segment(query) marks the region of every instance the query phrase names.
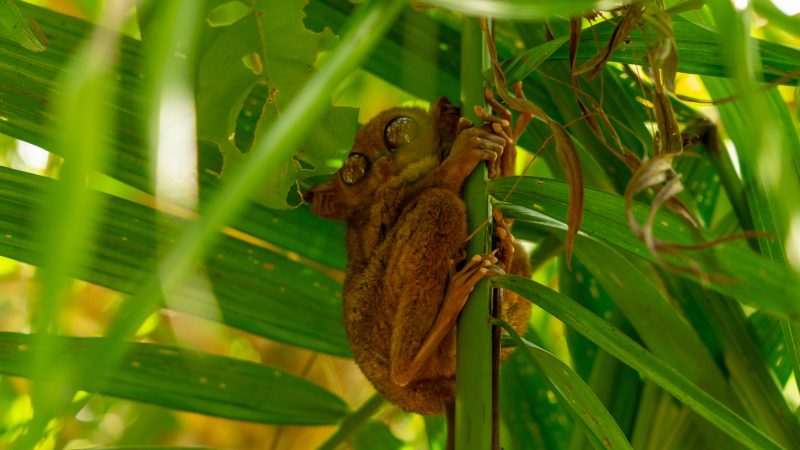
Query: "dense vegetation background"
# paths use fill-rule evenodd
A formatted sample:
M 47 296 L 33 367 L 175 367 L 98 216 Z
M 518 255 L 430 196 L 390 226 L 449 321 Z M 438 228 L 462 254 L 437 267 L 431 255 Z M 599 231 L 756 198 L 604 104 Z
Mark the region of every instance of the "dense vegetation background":
M 157 445 L 229 448 L 443 448 L 443 420 L 406 414 L 377 397 L 350 360 L 341 321 L 340 285 L 346 260 L 342 226 L 312 217 L 296 193 L 335 169 L 348 150 L 357 124 L 398 103 L 424 105 L 442 95 L 458 100 L 465 85 L 495 82 L 491 69 L 470 78 L 460 72 L 460 57 L 485 52 L 479 38 L 461 36 L 474 27 L 473 15 L 493 16 L 498 56 L 508 84 L 523 79 L 526 96 L 543 112 L 521 139 L 520 178 L 488 182 L 488 192 L 515 221 L 515 235 L 530 244 L 535 279 L 500 277 L 493 283 L 520 291 L 536 305 L 527 341 L 501 369 L 501 435 L 504 449 L 634 448 L 639 449 L 800 448 L 797 378 L 800 368 L 800 140 L 797 133 L 796 85 L 800 72 L 800 19 L 791 2 L 750 1 L 432 1 L 413 10 L 404 1 L 288 0 L 40 0 L 0 0 L 0 443 L 0 447 L 42 449 Z M 585 185 L 582 214 L 567 209 L 579 186 Z M 563 243 L 574 238 L 574 251 L 568 268 Z

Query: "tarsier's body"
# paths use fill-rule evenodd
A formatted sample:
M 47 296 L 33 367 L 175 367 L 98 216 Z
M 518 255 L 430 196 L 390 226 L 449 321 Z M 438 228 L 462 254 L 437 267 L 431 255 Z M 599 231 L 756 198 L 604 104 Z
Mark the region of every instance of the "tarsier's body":
M 459 110 L 443 99 L 432 106 L 430 113 L 418 108 L 395 108 L 380 114 L 359 131 L 348 160 L 330 182 L 314 187 L 308 197 L 316 214 L 346 222 L 349 260 L 344 288 L 344 319 L 354 359 L 367 377 L 385 398 L 406 410 L 426 414 L 440 414 L 453 404 L 455 387 L 455 320 L 469 293 L 478 281 L 491 273 L 499 273 L 498 262 L 513 273 L 526 274 L 528 267 L 522 251 L 510 261 L 513 252 L 510 237 L 505 233 L 505 262 L 490 255 L 470 259 L 458 272 L 454 267 L 464 259 L 464 249 L 468 234 L 465 208 L 460 192 L 466 177 L 482 159 L 492 162 L 489 170 L 495 174 L 514 162 L 499 161 L 504 149 L 513 144 L 505 133 L 491 123 L 478 128 L 459 118 Z M 509 293 L 504 304 L 504 318 L 523 333 L 530 308 L 529 303 Z M 494 120 L 503 125 L 508 129 L 508 121 Z

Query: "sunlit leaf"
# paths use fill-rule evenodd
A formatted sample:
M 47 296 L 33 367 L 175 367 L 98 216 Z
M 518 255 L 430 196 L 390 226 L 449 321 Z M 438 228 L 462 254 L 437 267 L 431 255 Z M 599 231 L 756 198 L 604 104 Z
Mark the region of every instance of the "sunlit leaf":
M 46 37 L 42 32 L 37 23 L 33 20 L 28 21 L 18 8 L 13 0 L 0 0 L 0 36 L 13 41 L 25 48 L 32 51 L 39 52 L 44 51 L 48 45 Z
M 233 419 L 265 423 L 305 425 L 333 424 L 345 415 L 346 405 L 340 398 L 315 384 L 281 370 L 264 365 L 177 348 L 150 344 L 129 344 L 124 361 L 105 381 L 92 378 L 70 380 L 74 388 L 140 401 L 158 404 L 166 407 Z M 83 368 L 92 366 L 96 349 L 102 346 L 103 338 L 60 338 L 50 344 L 60 351 L 53 355 L 50 375 L 31 373 L 26 363 L 40 350 L 33 336 L 15 333 L 0 333 L 0 372 L 8 375 L 30 377 L 40 381 L 59 382 L 51 377 L 61 370 L 70 368 L 76 372 Z
M 234 167 L 248 163 L 248 148 L 238 149 L 231 138 L 236 130 L 237 119 L 246 99 L 255 103 L 257 125 L 255 134 L 273 123 L 296 96 L 301 93 L 307 80 L 315 73 L 314 65 L 319 52 L 330 49 L 336 41 L 331 32 L 315 33 L 308 31 L 303 24 L 303 1 L 294 0 L 277 2 L 260 0 L 250 3 L 230 20 L 219 22 L 220 8 L 245 4 L 226 0 L 207 0 L 205 4 L 208 17 L 201 34 L 197 78 L 198 138 L 215 142 L 225 157 L 222 178 L 233 171 Z M 283 163 L 273 176 L 264 180 L 259 200 L 272 207 L 287 207 L 286 194 L 296 180 L 333 171 L 327 160 L 339 158 L 349 149 L 354 135 L 356 116 L 356 109 L 329 106 L 325 116 L 317 121 L 292 158 Z M 263 97 L 250 97 L 251 91 L 258 87 Z

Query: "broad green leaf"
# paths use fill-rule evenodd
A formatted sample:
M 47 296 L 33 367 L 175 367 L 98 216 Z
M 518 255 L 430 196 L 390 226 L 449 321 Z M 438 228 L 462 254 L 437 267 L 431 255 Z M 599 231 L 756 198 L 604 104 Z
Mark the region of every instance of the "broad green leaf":
M 211 141 L 218 145 L 225 158 L 222 177 L 230 176 L 238 165 L 250 164 L 249 148 L 237 149 L 231 137 L 236 130 L 236 122 L 245 101 L 256 85 L 262 85 L 261 90 L 265 95 L 256 106 L 262 105 L 255 131 L 257 136 L 277 120 L 295 97 L 301 93 L 310 77 L 315 73 L 314 65 L 319 51 L 331 49 L 336 40 L 329 30 L 322 33 L 309 32 L 303 25 L 303 7 L 305 2 L 301 0 L 274 1 L 256 0 L 248 5 L 235 0 L 205 0 L 206 21 L 201 36 L 197 78 L 198 139 Z M 325 115 L 313 120 L 313 125 L 292 158 L 281 162 L 281 167 L 270 177 L 263 180 L 259 200 L 272 207 L 285 208 L 287 193 L 296 180 L 334 171 L 325 161 L 342 157 L 351 146 L 356 124 L 356 111 L 351 108 L 331 107 L 328 99 L 322 99 L 325 105 Z M 221 21 L 213 15 L 229 5 L 242 5 L 244 9 L 229 21 Z
M 28 50 L 36 52 L 44 51 L 48 45 L 46 37 L 41 31 L 34 20 L 28 21 L 18 8 L 13 0 L 0 0 L 0 37 L 13 41 Z
M 316 271 L 272 251 L 225 235 L 206 261 L 205 272 L 212 281 L 216 300 L 200 290 L 183 292 L 168 306 L 277 340 L 327 353 L 345 356 L 349 354 L 342 323 L 340 285 Z M 82 266 L 74 267 L 69 275 L 128 294 L 136 293 L 145 278 L 156 270 L 157 250 L 175 240 L 183 220 L 119 198 L 102 196 L 103 209 L 95 224 L 97 231 L 95 243 L 81 243 L 78 250 L 89 254 Z M 34 215 L 44 201 L 52 180 L 0 167 L 0 254 L 35 265 L 42 263 L 44 252 L 32 230 Z
M 544 375 L 550 383 L 559 399 L 573 416 L 578 424 L 584 428 L 594 448 L 619 449 L 631 449 L 630 445 L 617 424 L 591 389 L 570 367 L 546 350 L 519 337 L 511 326 L 505 322 L 501 322 L 502 326 L 511 336 L 517 344 L 518 351 L 524 353 L 529 359 Z
M 282 370 L 259 364 L 162 345 L 129 343 L 124 361 L 105 381 L 92 377 L 71 380 L 72 386 L 76 388 L 123 398 L 157 404 L 165 407 L 232 419 L 275 424 L 316 425 L 335 423 L 346 414 L 346 404 L 340 398 L 321 387 Z M 36 374 L 27 369 L 28 363 L 40 349 L 36 344 L 35 336 L 2 332 L 0 336 L 0 370 L 3 374 L 32 378 L 38 381 L 56 382 L 60 381 L 52 375 L 66 368 L 77 371 L 92 366 L 95 351 L 103 345 L 104 338 L 75 338 L 61 337 L 51 343 L 58 350 L 50 362 L 53 372 Z
M 535 282 L 514 275 L 503 275 L 492 278 L 493 286 L 514 290 L 569 326 L 575 328 L 602 348 L 655 382 L 685 404 L 738 441 L 751 448 L 766 449 L 778 449 L 782 448 L 759 430 L 677 372 L 669 365 L 655 356 L 610 325 L 570 299 Z
M 524 0 L 426 0 L 423 3 L 453 10 L 469 15 L 488 16 L 501 19 L 522 20 L 540 20 L 550 18 L 554 16 L 565 17 L 587 13 L 593 10 L 607 10 L 622 6 L 625 2 L 621 0 L 547 0 L 532 2 Z
M 743 302 L 765 309 L 775 316 L 800 321 L 800 276 L 784 267 L 758 255 L 736 243 L 718 245 L 703 251 L 686 252 L 686 256 L 699 265 L 707 279 L 703 281 L 709 288 Z M 527 207 L 509 206 L 502 208 L 511 217 L 535 222 L 540 226 L 557 230 L 565 229 L 568 193 L 568 186 L 562 182 L 524 176 L 518 185 L 514 177 L 490 181 L 489 187 L 492 194 L 513 204 Z M 581 230 L 582 234 L 624 250 L 651 261 L 657 262 L 641 242 L 634 237 L 627 226 L 623 197 L 586 188 L 584 218 Z M 699 244 L 713 237 L 699 231 L 691 230 L 687 224 L 675 215 L 661 210 L 657 215 L 654 224 L 655 235 L 661 239 L 682 244 Z M 650 211 L 646 205 L 634 203 L 634 214 L 641 222 Z M 678 274 L 696 281 L 696 276 L 688 273 Z M 692 236 L 699 236 L 700 240 L 694 241 Z

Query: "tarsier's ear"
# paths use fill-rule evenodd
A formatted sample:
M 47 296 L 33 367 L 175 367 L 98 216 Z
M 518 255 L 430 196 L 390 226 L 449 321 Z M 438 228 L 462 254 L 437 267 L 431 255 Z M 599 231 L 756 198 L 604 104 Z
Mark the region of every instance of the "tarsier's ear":
M 435 127 L 438 140 L 438 144 L 441 154 L 441 159 L 444 160 L 448 155 L 455 140 L 460 114 L 460 108 L 454 105 L 445 97 L 442 97 L 432 104 L 430 112 Z

